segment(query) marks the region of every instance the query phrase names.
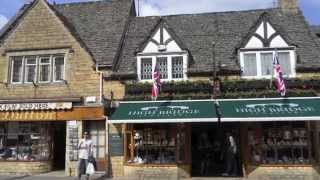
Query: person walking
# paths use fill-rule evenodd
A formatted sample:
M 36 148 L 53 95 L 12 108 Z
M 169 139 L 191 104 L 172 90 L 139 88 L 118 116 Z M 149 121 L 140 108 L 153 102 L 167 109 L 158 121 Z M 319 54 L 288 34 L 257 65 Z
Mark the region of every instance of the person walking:
M 78 171 L 78 179 L 81 180 L 82 174 L 85 174 L 86 176 L 86 180 L 89 180 L 89 174 L 86 174 L 86 170 L 88 163 L 89 157 L 92 156 L 92 148 L 93 146 L 92 141 L 89 136 L 89 133 L 85 131 L 83 134 L 83 139 L 80 139 L 78 146 L 79 154 Z

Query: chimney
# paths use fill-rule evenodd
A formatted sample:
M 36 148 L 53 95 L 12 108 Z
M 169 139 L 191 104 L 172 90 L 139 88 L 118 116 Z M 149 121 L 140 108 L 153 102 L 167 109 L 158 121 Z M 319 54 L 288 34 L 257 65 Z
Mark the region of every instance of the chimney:
M 287 13 L 297 13 L 298 11 L 298 0 L 279 0 L 278 2 L 279 8 L 280 8 L 282 12 Z

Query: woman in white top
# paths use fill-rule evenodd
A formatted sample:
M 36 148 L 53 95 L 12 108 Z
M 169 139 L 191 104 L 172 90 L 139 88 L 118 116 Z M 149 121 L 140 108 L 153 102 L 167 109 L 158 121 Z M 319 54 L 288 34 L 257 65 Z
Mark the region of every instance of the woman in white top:
M 78 176 L 79 180 L 81 179 L 82 174 L 86 174 L 86 179 L 88 180 L 90 175 L 85 173 L 87 165 L 88 165 L 88 160 L 90 155 L 91 157 L 92 153 L 92 150 L 93 146 L 92 141 L 89 137 L 89 136 L 88 132 L 84 132 L 83 135 L 83 139 L 80 139 L 78 146 L 79 154 L 78 171 Z

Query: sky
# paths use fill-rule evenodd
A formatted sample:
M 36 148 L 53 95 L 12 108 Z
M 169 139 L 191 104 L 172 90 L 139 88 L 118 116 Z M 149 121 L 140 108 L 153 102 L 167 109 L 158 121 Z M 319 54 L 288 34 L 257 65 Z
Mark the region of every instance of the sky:
M 242 10 L 257 9 L 274 7 L 277 0 L 140 0 L 136 0 L 136 7 L 138 7 L 138 1 L 139 1 L 139 13 L 141 16 L 158 15 L 181 14 L 187 14 L 209 12 L 233 11 L 238 10 Z M 307 21 L 312 25 L 320 25 L 320 0 L 299 0 L 299 6 L 305 16 Z M 14 15 L 23 4 L 33 0 L 0 0 L 0 28 Z M 54 1 L 57 3 L 81 2 L 86 1 L 95 1 L 97 0 L 48 0 L 51 4 Z

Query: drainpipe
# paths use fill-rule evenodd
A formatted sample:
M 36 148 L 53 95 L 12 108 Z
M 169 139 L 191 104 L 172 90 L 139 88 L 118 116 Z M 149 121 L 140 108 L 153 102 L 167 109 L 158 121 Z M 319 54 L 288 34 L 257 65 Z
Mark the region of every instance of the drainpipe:
M 96 73 L 98 73 L 100 78 L 99 79 L 99 103 L 102 104 L 103 100 L 103 72 L 98 69 L 99 68 L 99 64 L 96 64 Z

